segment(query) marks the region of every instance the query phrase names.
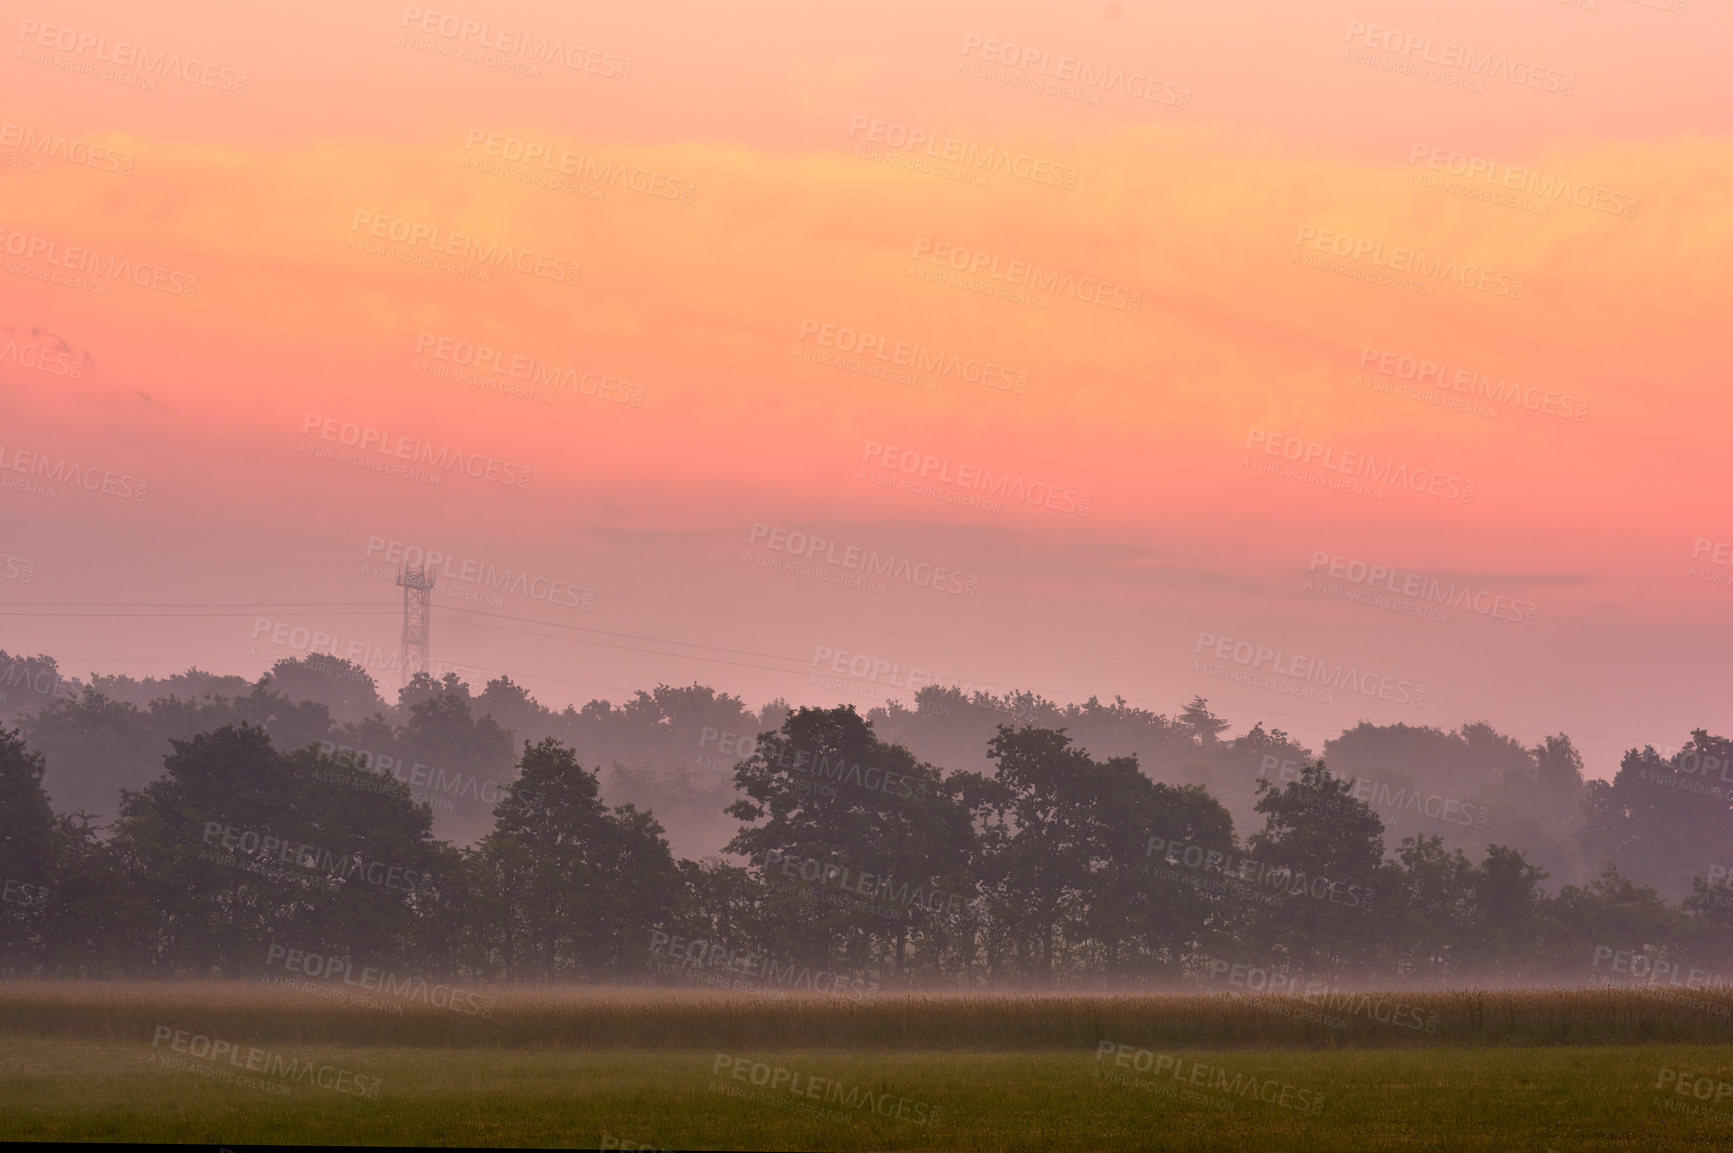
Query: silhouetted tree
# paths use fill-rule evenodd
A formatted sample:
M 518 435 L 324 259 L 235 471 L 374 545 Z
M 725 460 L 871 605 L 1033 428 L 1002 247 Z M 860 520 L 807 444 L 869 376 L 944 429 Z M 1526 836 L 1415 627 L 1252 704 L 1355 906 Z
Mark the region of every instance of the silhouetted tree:
M 1733 743 L 1699 729 L 1678 753 L 1665 759 L 1651 747 L 1626 752 L 1613 782 L 1589 781 L 1584 798 L 1586 825 L 1583 836 L 1584 853 L 1596 867 L 1616 863 L 1621 873 L 1676 900 L 1690 894 L 1694 877 L 1705 874 L 1712 864 L 1733 861 Z
M 1467 881 L 1471 914 L 1461 938 L 1460 950 L 1465 971 L 1477 978 L 1518 979 L 1539 968 L 1542 947 L 1554 931 L 1540 883 L 1548 876 L 1545 871 L 1529 863 L 1520 851 L 1494 845 Z
M 357 722 L 386 710 L 386 702 L 379 696 L 377 683 L 364 667 L 328 653 L 314 652 L 305 656 L 279 659 L 261 683 L 295 701 L 309 701 L 325 704 L 332 718 L 340 723 Z
M 1384 862 L 1383 822 L 1367 803 L 1352 796 L 1353 781 L 1336 779 L 1321 760 L 1301 767 L 1297 778 L 1278 788 L 1260 780 L 1257 811 L 1265 816 L 1265 826 L 1248 839 L 1248 849 L 1258 864 L 1259 888 L 1278 899 L 1253 903 L 1252 934 L 1271 952 L 1308 972 L 1331 974 L 1372 970 L 1388 945 L 1391 900 L 1399 895 L 1398 873 Z
M 884 955 L 892 972 L 900 970 L 913 932 L 955 914 L 957 902 L 972 897 L 967 870 L 972 840 L 967 812 L 933 766 L 918 762 L 905 748 L 881 742 L 851 705 L 835 709 L 799 708 L 774 732 L 762 734 L 752 755 L 734 768 L 740 797 L 726 811 L 743 823 L 726 850 L 747 858 L 765 892 L 763 944 L 811 966 L 845 958 L 863 966 L 874 951 Z
M 50 895 L 55 818 L 42 782 L 46 766 L 41 755 L 29 749 L 17 731 L 0 728 L 0 972 L 27 969 L 39 962 L 43 951 L 43 912 Z
M 545 980 L 614 978 L 641 965 L 651 929 L 665 920 L 678 899 L 679 875 L 655 819 L 627 804 L 610 811 L 600 801 L 596 774 L 581 767 L 572 751 L 550 738 L 524 748 L 516 779 L 496 810 L 497 825 L 474 853 L 476 914 L 491 926 L 491 951 L 507 977 Z

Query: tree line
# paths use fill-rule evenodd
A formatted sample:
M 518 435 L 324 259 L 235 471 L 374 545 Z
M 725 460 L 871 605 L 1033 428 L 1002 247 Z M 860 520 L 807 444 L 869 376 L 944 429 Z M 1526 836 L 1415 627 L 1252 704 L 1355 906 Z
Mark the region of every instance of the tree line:
M 552 713 L 503 677 L 475 697 L 456 679 L 417 678 L 387 712 L 372 686 L 331 661 L 287 661 L 255 684 L 191 673 L 170 684 L 94 678 L 31 702 L 0 735 L 0 969 L 10 975 L 279 977 L 305 957 L 467 980 L 742 984 L 845 992 L 898 987 L 1151 986 L 1247 968 L 1357 982 L 1589 981 L 1641 972 L 1715 972 L 1714 958 L 1733 942 L 1733 820 L 1718 790 L 1733 744 L 1698 730 L 1678 751 L 1631 750 L 1613 782 L 1582 781 L 1580 759 L 1562 734 L 1528 749 L 1480 724 L 1455 731 L 1357 725 L 1317 756 L 1261 724 L 1233 739 L 1199 699 L 1173 718 L 1094 701 L 1062 708 L 1036 698 L 923 690 L 912 709 L 746 707 L 699 685 Z M 654 808 L 615 798 L 650 778 L 729 831 L 721 852 L 678 857 Z M 1547 853 L 1593 867 L 1558 886 L 1525 846 L 1490 839 L 1527 820 Z M 438 835 L 435 801 L 457 798 L 484 815 L 471 838 Z M 91 783 L 120 779 L 113 802 L 93 813 Z M 1452 773 L 1463 749 L 1475 753 L 1480 775 Z M 602 760 L 610 740 L 638 761 Z

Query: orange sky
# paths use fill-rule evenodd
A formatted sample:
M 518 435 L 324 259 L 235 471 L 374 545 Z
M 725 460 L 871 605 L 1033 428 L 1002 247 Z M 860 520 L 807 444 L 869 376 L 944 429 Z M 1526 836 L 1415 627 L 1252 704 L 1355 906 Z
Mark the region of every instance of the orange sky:
M 1145 4 L 925 5 L 325 6 L 295 20 L 197 4 L 148 18 L 123 5 L 59 4 L 15 19 L 0 93 L 2 474 L 22 484 L 77 466 L 83 485 L 0 489 L 6 650 L 53 652 L 69 671 L 264 670 L 260 618 L 395 648 L 395 588 L 378 578 L 391 540 L 594 592 L 588 609 L 529 592 L 480 601 L 461 575 L 436 595 L 435 655 L 490 676 L 506 671 L 555 704 L 695 678 L 758 700 L 874 703 L 907 685 L 830 673 L 831 653 L 1072 700 L 1098 692 L 1169 712 L 1200 692 L 1240 728 L 1262 717 L 1315 744 L 1361 718 L 1445 725 L 1485 718 L 1525 739 L 1569 730 L 1604 775 L 1622 748 L 1727 726 L 1730 516 L 1726 445 L 1733 167 L 1723 13 L 1507 0 L 1433 13 L 1411 4 L 1224 4 L 1170 13 Z M 1415 708 L 1388 692 L 1323 700 L 1209 674 L 1244 670 L 1221 637 L 1425 688 Z M 1303 587 L 1336 559 L 1473 593 L 1436 620 Z M 380 449 L 464 460 L 476 474 L 393 475 Z M 879 589 L 844 585 L 866 553 L 897 557 Z M 477 347 L 499 391 L 452 378 Z M 782 572 L 795 532 L 808 567 Z

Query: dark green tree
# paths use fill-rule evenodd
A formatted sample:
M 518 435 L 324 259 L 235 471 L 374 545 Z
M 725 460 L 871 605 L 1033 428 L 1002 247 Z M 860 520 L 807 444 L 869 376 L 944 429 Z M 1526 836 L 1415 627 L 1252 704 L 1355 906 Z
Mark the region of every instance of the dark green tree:
M 1583 833 L 1584 854 L 1597 870 L 1608 862 L 1616 865 L 1622 875 L 1657 889 L 1662 895 L 1678 900 L 1692 892 L 1692 878 L 1704 874 L 1711 863 L 1733 862 L 1733 809 L 1726 800 L 1733 782 L 1733 742 L 1698 729 L 1680 751 L 1665 759 L 1651 747 L 1626 752 L 1613 782 L 1589 781 L 1584 799 L 1586 826 Z
M 980 830 L 980 875 L 996 940 L 988 942 L 989 956 L 1008 962 L 1023 980 L 1049 984 L 1082 954 L 1093 954 L 1094 967 L 1118 979 L 1150 961 L 1173 965 L 1202 932 L 1209 904 L 1206 873 L 1165 878 L 1151 855 L 1151 836 L 1171 840 L 1232 849 L 1232 818 L 1200 790 L 1151 784 L 1130 756 L 1097 763 L 1062 730 L 1005 727 L 991 742 L 988 756 L 997 764 L 994 776 L 969 785 L 966 792 Z
M 834 709 L 801 708 L 787 717 L 779 731 L 761 734 L 753 755 L 735 766 L 735 781 L 741 796 L 726 811 L 743 823 L 726 850 L 747 858 L 766 891 L 763 946 L 814 967 L 845 958 L 862 967 L 874 962 L 899 975 L 914 938 L 956 918 L 973 895 L 968 869 L 972 839 L 968 813 L 938 771 L 901 747 L 881 742 L 851 705 Z
M 380 697 L 376 681 L 363 666 L 328 653 L 314 652 L 304 657 L 290 657 L 279 660 L 260 683 L 294 701 L 308 701 L 324 704 L 334 720 L 340 723 L 358 722 L 386 710 L 386 702 Z
M 53 855 L 56 821 L 41 781 L 47 768 L 41 755 L 31 750 L 17 731 L 0 728 L 0 971 L 27 971 L 40 962 L 44 951 L 44 912 L 54 885 Z
M 83 810 L 113 816 L 122 789 L 140 789 L 160 771 L 164 743 L 151 713 L 128 703 L 115 701 L 92 689 L 72 698 L 47 699 L 35 712 L 24 717 L 19 728 L 32 747 L 42 754 L 47 769 L 46 786 L 62 811 Z
M 1399 943 L 1392 959 L 1397 972 L 1406 978 L 1429 983 L 1445 983 L 1459 974 L 1466 961 L 1462 947 L 1475 913 L 1472 901 L 1475 867 L 1460 849 L 1447 850 L 1440 836 L 1405 837 L 1397 854 L 1396 892 L 1391 895 L 1401 920 L 1395 935 Z
M 1529 863 L 1519 850 L 1494 845 L 1468 879 L 1468 902 L 1472 910 L 1459 947 L 1464 969 L 1472 977 L 1517 979 L 1537 972 L 1547 940 L 1555 935 L 1541 884 L 1548 874 L 1542 869 Z
M 51 976 L 82 978 L 111 978 L 147 975 L 157 936 L 157 913 L 138 878 L 127 872 L 116 846 L 101 838 L 88 813 L 57 818 L 51 894 L 44 908 L 45 972 Z
M 174 743 L 162 776 L 137 793 L 125 792 L 113 842 L 126 868 L 155 907 L 155 936 L 147 960 L 159 969 L 237 975 L 260 971 L 272 944 L 345 953 L 358 960 L 399 961 L 412 955 L 417 935 L 417 906 L 439 882 L 432 867 L 441 855 L 432 841 L 428 809 L 411 803 L 404 787 L 388 781 L 378 790 L 360 790 L 337 782 L 337 766 L 312 748 L 281 754 L 263 729 L 243 722 Z
M 1529 932 L 1528 939 L 1540 938 L 1547 947 L 1544 955 L 1536 948 L 1533 960 L 1526 966 L 1528 975 L 1552 972 L 1587 979 L 1595 974 L 1594 950 L 1598 947 L 1666 955 L 1677 961 L 1689 950 L 1684 913 L 1668 906 L 1655 889 L 1621 876 L 1616 866 L 1609 864 L 1585 886 L 1566 885 L 1544 905 L 1548 924 L 1543 932 Z M 1494 915 L 1498 909 L 1492 894 L 1481 894 L 1478 901 L 1483 915 Z M 1512 932 L 1513 943 L 1524 939 Z
M 516 778 L 496 811 L 496 827 L 474 853 L 475 895 L 490 912 L 490 954 L 507 977 L 555 980 L 616 978 L 641 966 L 652 928 L 666 920 L 679 898 L 679 874 L 657 822 L 628 804 L 610 811 L 601 803 L 596 773 L 583 769 L 570 749 L 550 738 L 525 747 Z
M 1265 816 L 1265 826 L 1248 840 L 1248 849 L 1257 863 L 1258 888 L 1268 899 L 1251 904 L 1253 938 L 1269 951 L 1308 972 L 1329 976 L 1374 972 L 1389 943 L 1392 899 L 1398 897 L 1396 872 L 1384 863 L 1383 822 L 1367 803 L 1352 796 L 1354 781 L 1335 778 L 1321 760 L 1301 767 L 1297 777 L 1279 788 L 1260 780 L 1257 811 Z
M 1218 885 L 1225 879 L 1225 863 L 1236 847 L 1230 812 L 1198 785 L 1178 786 L 1152 782 L 1139 770 L 1135 758 L 1123 757 L 1097 764 L 1092 772 L 1098 782 L 1089 821 L 1094 849 L 1088 900 L 1080 929 L 1100 950 L 1100 973 L 1113 985 L 1148 977 L 1177 978 L 1186 959 L 1205 950 L 1221 950 L 1220 934 L 1226 927 Z M 1186 853 L 1194 845 L 1202 854 L 1218 853 L 1224 869 L 1189 868 Z M 1164 863 L 1175 845 L 1181 845 L 1177 867 Z

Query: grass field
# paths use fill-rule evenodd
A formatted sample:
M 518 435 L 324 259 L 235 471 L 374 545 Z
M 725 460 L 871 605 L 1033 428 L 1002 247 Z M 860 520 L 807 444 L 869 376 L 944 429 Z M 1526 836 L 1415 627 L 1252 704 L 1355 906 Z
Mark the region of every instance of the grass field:
M 253 986 L 180 984 L 118 986 L 17 984 L 0 986 L 0 1139 L 268 1143 L 589 1146 L 611 1139 L 674 1148 L 809 1149 L 1535 1150 L 1694 1150 L 1733 1146 L 1733 1046 L 1725 1042 L 1726 1018 L 1623 993 L 1402 996 L 1403 1004 L 1435 1004 L 1434 1033 L 1376 1021 L 1372 1032 L 1297 1022 L 1263 1008 L 1200 998 L 923 998 L 771 1004 L 742 998 L 595 992 L 502 993 L 489 1019 L 421 1010 L 401 1016 Z M 1267 1025 L 1311 1030 L 1257 1043 L 1240 1014 Z M 1694 1097 L 1656 1086 L 1665 1071 L 1687 1070 Z M 197 1036 L 229 1044 L 229 1053 L 198 1055 Z

